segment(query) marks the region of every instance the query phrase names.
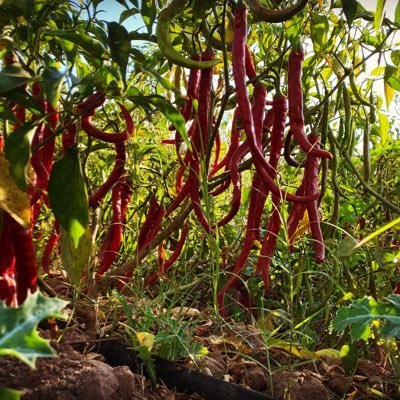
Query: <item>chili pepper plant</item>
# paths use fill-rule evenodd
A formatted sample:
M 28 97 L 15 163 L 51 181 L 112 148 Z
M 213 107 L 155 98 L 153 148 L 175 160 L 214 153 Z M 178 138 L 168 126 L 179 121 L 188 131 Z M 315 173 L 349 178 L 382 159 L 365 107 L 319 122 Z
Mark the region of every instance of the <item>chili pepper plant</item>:
M 90 330 L 99 327 L 98 303 L 105 309 L 123 297 L 122 313 L 126 313 L 128 300 L 134 308 L 166 291 L 166 307 L 184 306 L 187 298 L 222 324 L 241 320 L 255 325 L 268 338 L 277 337 L 312 348 L 337 347 L 349 340 L 348 331 L 341 333 L 330 329 L 333 318 L 351 300 L 368 296 L 378 301 L 399 290 L 399 234 L 392 222 L 400 215 L 397 105 L 399 48 L 395 39 L 400 21 L 384 14 L 384 2 L 379 2 L 376 10 L 367 10 L 357 2 L 301 1 L 270 10 L 258 0 L 113 2 L 122 6 L 120 21 L 106 21 L 102 2 L 73 3 L 47 0 L 0 5 L 0 119 L 0 298 L 13 307 L 21 305 L 29 293 L 40 289 L 50 296 L 60 295 L 49 286 L 49 281 L 66 280 L 71 288 L 68 295 L 85 314 L 84 321 Z M 181 284 L 189 291 L 185 296 L 169 297 Z M 364 245 L 356 246 L 366 236 L 387 226 Z

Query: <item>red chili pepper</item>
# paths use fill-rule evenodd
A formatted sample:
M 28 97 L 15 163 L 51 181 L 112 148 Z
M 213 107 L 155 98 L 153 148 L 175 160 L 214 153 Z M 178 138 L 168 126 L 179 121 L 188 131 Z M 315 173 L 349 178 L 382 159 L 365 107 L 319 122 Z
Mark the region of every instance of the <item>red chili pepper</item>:
M 395 294 L 399 294 L 400 296 L 400 281 L 399 284 L 398 282 L 394 291 Z
M 229 163 L 230 177 L 233 187 L 233 191 L 231 204 L 231 208 L 229 212 L 223 219 L 218 222 L 218 226 L 222 226 L 226 224 L 232 220 L 235 216 L 239 210 L 241 202 L 241 178 L 239 170 L 239 164 L 245 155 L 250 151 L 249 146 L 247 141 L 246 141 L 240 145 L 231 158 Z M 211 192 L 212 195 L 217 195 L 219 190 L 214 190 L 216 191 Z
M 241 137 L 240 136 L 240 129 L 238 129 L 237 123 L 240 116 L 240 112 L 237 107 L 234 112 L 232 122 L 231 129 L 231 133 L 230 144 L 227 152 L 223 159 L 216 165 L 215 165 L 210 173 L 210 177 L 214 175 L 221 169 L 225 166 L 225 171 L 228 170 L 229 163 L 234 153 L 239 146 Z M 229 186 L 229 181 L 228 184 Z
M 50 269 L 51 255 L 53 251 L 59 240 L 60 231 L 60 227 L 58 221 L 55 221 L 53 227 L 52 231 L 48 240 L 46 243 L 42 256 L 41 263 L 43 270 L 48 274 L 50 274 Z
M 199 90 L 198 122 L 198 129 L 193 132 L 192 141 L 193 152 L 192 156 L 196 159 L 202 159 L 206 154 L 208 142 L 209 124 L 209 117 L 211 96 L 212 84 L 213 68 L 202 70 L 200 75 Z M 202 55 L 202 61 L 207 61 L 212 60 L 215 58 L 213 53 L 207 50 Z
M 164 208 L 159 204 L 156 198 L 152 198 L 149 203 L 150 205 L 145 221 L 142 226 L 139 233 L 137 248 L 139 253 L 147 243 L 152 240 L 155 235 L 158 231 L 161 225 L 162 219 L 165 214 Z
M 237 98 L 243 121 L 243 125 L 245 130 L 256 169 L 269 189 L 274 195 L 292 202 L 299 202 L 306 203 L 318 197 L 318 193 L 308 197 L 300 197 L 284 191 L 276 184 L 273 178 L 274 170 L 271 166 L 265 159 L 259 146 L 258 147 L 254 126 L 249 99 L 248 98 L 245 75 L 246 71 L 245 62 L 246 45 L 247 23 L 247 11 L 246 7 L 242 5 L 238 5 L 235 10 L 234 38 L 232 50 L 232 64 L 233 72 L 236 88 Z
M 91 117 L 94 113 L 95 108 L 91 108 L 91 112 L 87 114 L 87 112 L 82 115 L 81 124 L 83 130 L 90 136 L 97 139 L 110 143 L 115 143 L 127 140 L 132 134 L 134 130 L 134 126 L 132 118 L 130 114 L 126 108 L 122 104 L 118 103 L 121 110 L 121 113 L 125 121 L 126 125 L 126 130 L 122 132 L 112 134 L 104 132 L 94 126 L 91 121 Z M 102 97 L 95 105 L 99 104 L 100 100 L 105 101 Z M 78 104 L 78 112 L 80 108 Z
M 178 258 L 181 253 L 189 231 L 189 224 L 186 222 L 182 230 L 182 232 L 179 240 L 175 249 L 169 258 L 163 263 L 162 268 L 162 274 L 164 274 L 169 270 L 172 265 Z M 144 284 L 144 288 L 145 288 L 153 284 L 159 277 L 159 272 L 155 272 L 151 277 L 146 280 Z
M 118 252 L 122 242 L 124 226 L 124 222 L 127 208 L 131 195 L 131 190 L 130 185 L 126 182 L 125 177 L 121 177 L 117 183 L 113 188 L 112 193 L 112 223 L 104 240 L 100 251 L 99 260 L 99 267 L 96 274 L 97 277 L 105 273 L 110 267 L 118 255 Z
M 97 207 L 106 194 L 118 181 L 124 172 L 126 159 L 126 146 L 125 142 L 119 142 L 115 143 L 115 157 L 115 161 L 113 169 L 110 174 L 106 180 L 94 193 L 89 196 L 89 207 Z
M 290 243 L 290 251 L 293 251 L 293 246 L 295 237 L 295 233 L 307 207 L 307 204 L 294 204 L 292 207 L 288 217 L 287 223 L 288 229 L 288 235 Z M 296 192 L 299 195 L 304 195 L 306 191 L 305 189 L 306 175 L 305 174 L 302 182 Z
M 2 222 L 0 225 L 0 299 L 5 301 L 8 306 L 17 306 L 16 297 L 16 286 L 14 273 L 15 263 L 15 257 L 13 245 L 9 229 L 9 221 L 10 217 L 4 212 L 0 211 L 0 215 Z
M 17 299 L 18 305 L 22 305 L 28 294 L 28 290 L 32 293 L 36 291 L 37 271 L 35 250 L 33 244 L 32 229 L 23 227 L 7 214 L 3 212 L 3 217 L 8 218 L 9 230 L 15 256 L 15 277 L 17 292 Z
M 78 113 L 82 113 L 82 116 L 90 116 L 94 115 L 95 111 L 95 109 L 103 105 L 105 101 L 105 94 L 101 92 L 96 92 L 85 100 L 77 105 L 77 111 Z
M 295 139 L 299 145 L 307 154 L 309 153 L 315 157 L 323 157 L 332 160 L 332 154 L 327 151 L 314 148 L 305 135 L 304 127 L 303 104 L 303 97 L 301 80 L 302 74 L 302 63 L 304 59 L 304 52 L 300 47 L 296 49 L 292 49 L 289 56 L 288 69 L 288 90 L 289 110 L 290 128 Z
M 182 115 L 186 122 L 189 120 L 192 115 L 193 111 L 193 100 L 198 99 L 199 95 L 199 88 L 200 70 L 196 69 L 191 69 L 190 71 L 186 96 L 185 104 L 182 111 Z M 199 55 L 195 54 L 190 57 L 194 60 L 199 61 L 200 59 Z
M 320 225 L 320 220 L 318 212 L 318 201 L 317 199 L 307 204 L 311 233 L 312 234 L 315 257 L 317 263 L 323 263 L 325 256 L 325 248 L 324 241 Z M 310 155 L 307 159 L 306 167 L 308 174 L 306 185 L 306 191 L 309 193 L 313 192 L 318 189 L 318 171 L 319 159 Z M 313 135 L 309 135 L 310 143 L 318 150 L 320 140 L 319 136 Z
M 13 128 L 15 130 L 22 126 L 25 122 L 26 118 L 26 113 L 25 106 L 18 104 L 15 107 L 14 111 L 14 115 L 17 120 L 18 121 L 14 123 Z
M 91 121 L 89 116 L 84 116 L 81 120 L 81 125 L 83 130 L 90 136 L 96 139 L 102 140 L 102 141 L 110 143 L 116 143 L 125 141 L 129 138 L 130 134 L 126 131 L 121 132 L 112 134 L 104 132 L 94 126 Z
M 51 170 L 53 162 L 54 153 L 55 147 L 55 137 L 52 137 L 57 126 L 59 118 L 58 112 L 48 103 L 46 103 L 46 110 L 48 117 L 48 121 L 45 125 L 43 133 L 43 141 L 47 141 L 45 145 L 43 146 L 42 151 L 42 162 L 46 170 L 48 175 L 50 175 Z
M 292 250 L 295 237 L 294 234 L 301 219 L 307 208 L 310 225 L 311 234 L 313 239 L 313 244 L 316 262 L 321 264 L 324 260 L 325 256 L 325 249 L 323 237 L 320 225 L 320 221 L 318 211 L 318 198 L 304 206 L 294 205 L 289 215 L 288 224 L 288 233 Z M 305 166 L 305 174 L 301 185 L 297 190 L 306 193 L 308 193 L 317 189 L 318 183 L 318 158 L 310 155 L 309 153 Z M 309 139 L 313 146 L 318 149 L 319 147 L 319 137 L 315 135 L 309 135 Z

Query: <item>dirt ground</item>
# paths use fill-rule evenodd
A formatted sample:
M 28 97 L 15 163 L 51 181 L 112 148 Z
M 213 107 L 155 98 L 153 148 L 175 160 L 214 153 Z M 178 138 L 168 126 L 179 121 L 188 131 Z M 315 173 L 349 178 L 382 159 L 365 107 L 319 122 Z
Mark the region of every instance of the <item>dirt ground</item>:
M 31 370 L 28 366 L 14 358 L 0 357 L 0 386 L 24 390 L 23 400 L 132 400 L 141 399 L 156 400 L 160 399 L 177 400 L 189 399 L 196 400 L 204 399 L 199 394 L 187 395 L 169 389 L 161 383 L 154 389 L 150 381 L 140 374 L 132 373 L 127 366 L 112 367 L 106 363 L 103 356 L 93 351 L 93 347 L 90 343 L 90 335 L 85 334 L 81 329 L 74 327 L 58 332 L 58 340 L 52 340 L 52 344 L 59 355 L 54 358 L 38 359 L 35 370 Z M 234 337 L 229 338 L 229 331 L 223 347 L 215 338 L 208 336 L 204 341 L 209 349 L 209 355 L 203 358 L 198 367 L 206 374 L 235 383 L 271 396 L 277 400 L 323 400 L 344 398 L 349 399 L 400 399 L 398 392 L 398 384 L 394 379 L 389 369 L 367 360 L 360 360 L 357 370 L 352 378 L 346 376 L 339 359 L 327 357 L 322 358 L 312 363 L 306 363 L 301 369 L 293 370 L 287 369 L 275 370 L 270 375 L 264 366 L 267 361 L 264 354 L 260 352 L 253 362 L 238 356 L 232 357 L 226 351 L 226 341 L 234 343 Z M 289 362 L 290 356 L 283 350 L 272 350 L 270 355 L 284 365 Z M 43 332 L 42 336 L 50 336 L 49 332 Z

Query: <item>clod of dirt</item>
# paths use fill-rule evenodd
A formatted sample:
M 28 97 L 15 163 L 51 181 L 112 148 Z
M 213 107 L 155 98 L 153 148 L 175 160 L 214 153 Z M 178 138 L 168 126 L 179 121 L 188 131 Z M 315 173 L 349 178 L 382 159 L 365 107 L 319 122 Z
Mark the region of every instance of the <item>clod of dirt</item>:
M 283 372 L 274 373 L 272 377 L 274 391 L 273 392 L 273 396 L 275 400 L 283 400 L 287 399 L 294 400 L 308 400 L 312 399 L 319 400 L 328 400 L 331 398 L 328 391 L 323 384 L 320 379 L 315 377 L 307 371 L 300 372 L 294 371 L 281 371 Z
M 253 390 L 261 392 L 263 392 L 266 390 L 268 383 L 268 378 L 265 369 L 264 369 L 259 366 L 254 366 L 246 369 L 246 373 L 244 377 L 245 380 L 244 383 Z

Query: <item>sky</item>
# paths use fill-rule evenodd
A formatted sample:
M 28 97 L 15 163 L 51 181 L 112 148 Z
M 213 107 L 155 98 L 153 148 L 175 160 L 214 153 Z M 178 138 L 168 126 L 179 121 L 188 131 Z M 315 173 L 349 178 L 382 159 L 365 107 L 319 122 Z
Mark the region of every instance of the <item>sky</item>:
M 109 21 L 118 21 L 121 13 L 126 9 L 115 0 L 103 0 L 103 2 L 99 4 L 99 9 L 106 11 L 100 14 L 100 18 Z M 124 22 L 125 27 L 129 30 L 134 30 L 138 28 L 143 24 L 140 18 L 130 17 Z M 393 19 L 395 10 L 398 0 L 386 0 L 385 11 L 387 17 Z M 377 0 L 359 0 L 360 4 L 369 11 L 374 12 L 377 4 Z

